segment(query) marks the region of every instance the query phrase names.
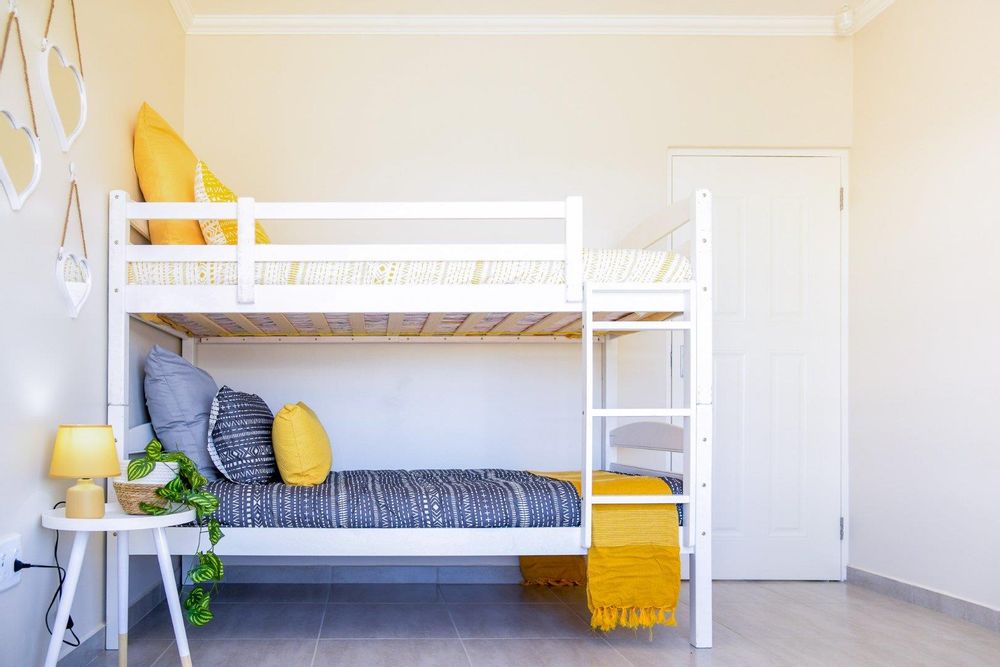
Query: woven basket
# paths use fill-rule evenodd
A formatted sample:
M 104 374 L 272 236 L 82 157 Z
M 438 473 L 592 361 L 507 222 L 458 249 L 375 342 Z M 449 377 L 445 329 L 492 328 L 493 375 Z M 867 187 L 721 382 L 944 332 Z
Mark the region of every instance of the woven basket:
M 134 515 L 143 515 L 147 514 L 140 507 L 140 503 L 144 502 L 161 507 L 167 507 L 167 500 L 155 494 L 157 490 L 164 486 L 160 484 L 144 484 L 133 482 L 114 482 L 115 494 L 120 505 L 127 514 Z

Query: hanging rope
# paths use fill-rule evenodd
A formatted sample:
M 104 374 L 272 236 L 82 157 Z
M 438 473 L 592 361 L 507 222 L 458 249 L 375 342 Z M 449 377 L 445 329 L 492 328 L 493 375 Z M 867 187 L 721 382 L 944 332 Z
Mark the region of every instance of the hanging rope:
M 31 91 L 26 58 L 25 54 L 21 29 L 16 10 L 12 8 L 8 15 L 7 21 L 4 33 L 2 50 L 0 50 L 0 73 L 2 73 L 6 57 L 7 49 L 12 28 L 16 29 L 17 39 L 22 62 L 23 76 L 31 117 L 33 130 L 36 137 L 38 136 L 37 124 Z
M 75 0 L 70 0 L 74 36 L 76 45 L 78 59 L 79 71 L 82 78 L 84 71 L 82 59 L 82 54 L 78 29 L 76 9 L 75 8 Z M 48 15 L 46 22 L 43 40 L 47 41 L 51 25 L 55 7 L 55 0 L 51 0 Z
M 84 226 L 77 182 L 74 176 L 72 180 L 64 219 L 64 225 L 60 244 L 60 248 L 66 247 L 65 245 L 72 206 L 75 197 L 76 209 L 79 222 L 84 259 L 88 258 Z

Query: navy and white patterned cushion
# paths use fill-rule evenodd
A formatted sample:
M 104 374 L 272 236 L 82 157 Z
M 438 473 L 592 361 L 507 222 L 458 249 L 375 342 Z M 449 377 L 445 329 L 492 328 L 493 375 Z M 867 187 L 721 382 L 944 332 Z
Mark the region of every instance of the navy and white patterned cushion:
M 246 484 L 262 484 L 275 480 L 277 469 L 271 436 L 274 417 L 266 403 L 258 395 L 235 391 L 224 385 L 216 395 L 212 403 L 209 419 L 208 450 L 214 464 L 225 477 L 231 481 Z

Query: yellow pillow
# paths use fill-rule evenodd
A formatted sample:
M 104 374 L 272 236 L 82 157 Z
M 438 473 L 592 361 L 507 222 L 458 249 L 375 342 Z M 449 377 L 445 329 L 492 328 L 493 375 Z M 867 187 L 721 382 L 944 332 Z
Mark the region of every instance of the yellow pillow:
M 134 163 L 140 187 L 146 202 L 194 202 L 194 170 L 197 159 L 185 142 L 161 116 L 144 102 L 138 114 L 134 135 Z M 150 241 L 154 244 L 196 244 L 201 245 L 205 243 L 200 227 L 196 220 L 157 220 L 149 222 Z
M 281 478 L 286 485 L 311 486 L 323 483 L 330 472 L 332 463 L 331 445 L 327 434 L 321 423 L 313 411 L 305 403 L 300 402 L 296 404 L 286 404 L 275 416 L 272 429 L 272 438 L 274 453 Z
M 194 183 L 195 201 L 200 202 L 237 202 L 237 196 L 219 180 L 203 161 L 198 161 L 195 170 Z M 201 219 L 199 223 L 202 234 L 207 244 L 218 245 L 237 245 L 238 228 L 236 220 Z M 259 244 L 265 244 L 270 243 L 270 239 L 258 221 L 255 230 L 255 241 Z

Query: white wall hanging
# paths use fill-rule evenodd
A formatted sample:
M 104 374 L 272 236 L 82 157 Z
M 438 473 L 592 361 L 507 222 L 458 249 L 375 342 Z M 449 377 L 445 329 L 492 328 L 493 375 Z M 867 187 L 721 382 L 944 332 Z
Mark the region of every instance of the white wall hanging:
M 92 277 L 87 256 L 85 232 L 79 194 L 74 165 L 70 163 L 70 188 L 61 240 L 56 263 L 56 274 L 57 282 L 65 298 L 71 319 L 77 317 L 90 294 L 92 286 Z M 74 201 L 79 223 L 83 254 L 82 258 L 66 250 L 65 245 L 71 211 Z
M 6 59 L 7 47 L 11 30 L 15 30 L 22 63 L 23 75 L 28 104 L 31 114 L 31 128 L 19 121 L 11 110 L 0 109 L 0 123 L 5 123 L 0 128 L 0 187 L 4 192 L 13 210 L 19 210 L 38 185 L 41 173 L 41 155 L 38 139 L 37 127 L 20 25 L 15 4 L 9 0 L 9 10 L 3 36 L 3 49 L 0 53 L 0 74 Z
M 82 132 L 87 118 L 87 97 L 84 83 L 82 58 L 74 0 L 70 0 L 78 66 L 67 62 L 62 50 L 48 40 L 56 0 L 51 0 L 45 32 L 42 42 L 42 57 L 40 61 L 40 74 L 43 93 L 52 123 L 62 151 L 68 152 L 73 143 Z

